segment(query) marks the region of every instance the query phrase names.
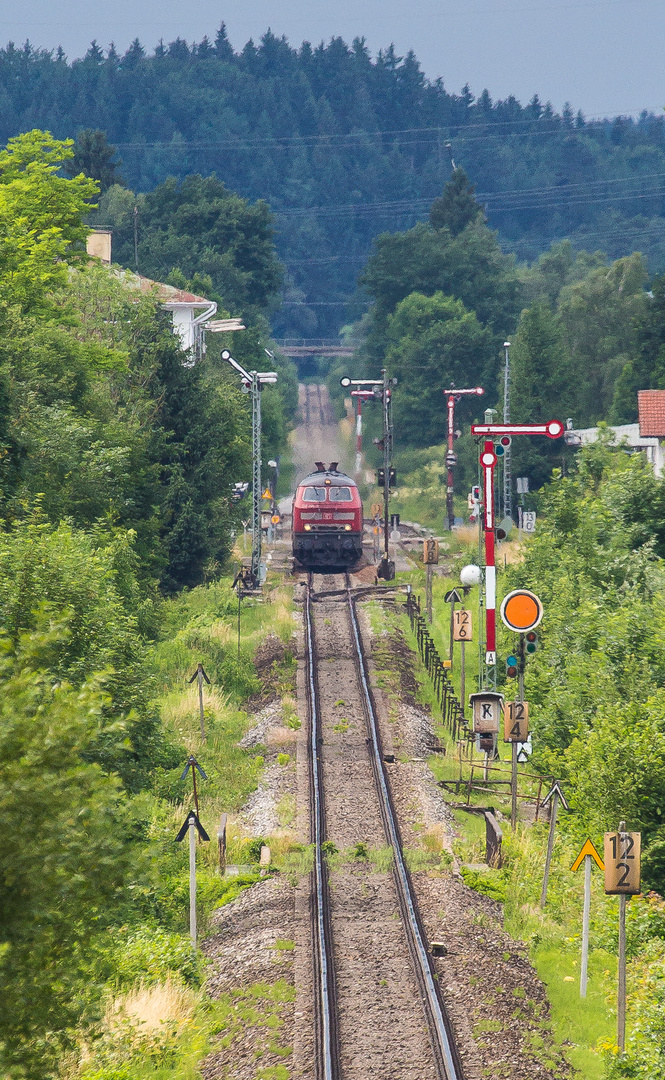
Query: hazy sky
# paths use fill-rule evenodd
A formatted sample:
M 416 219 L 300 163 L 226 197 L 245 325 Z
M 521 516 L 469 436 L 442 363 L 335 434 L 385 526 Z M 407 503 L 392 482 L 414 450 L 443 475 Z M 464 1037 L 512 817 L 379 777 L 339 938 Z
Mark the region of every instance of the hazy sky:
M 350 42 L 354 36 L 364 36 L 373 53 L 393 42 L 401 54 L 413 48 L 429 78 L 442 77 L 447 90 L 458 92 L 467 81 L 476 95 L 486 86 L 494 99 L 514 94 L 525 103 L 536 92 L 560 110 L 566 100 L 589 116 L 637 113 L 644 108 L 659 112 L 665 105 L 665 3 L 661 0 L 481 0 L 313 0 L 188 0 L 107 0 L 102 4 L 91 0 L 2 0 L 0 11 L 0 43 L 29 41 L 47 49 L 61 44 L 70 58 L 82 55 L 93 38 L 105 48 L 112 40 L 120 52 L 137 36 L 150 51 L 161 37 L 167 42 L 179 35 L 190 41 L 213 35 L 223 19 L 236 50 L 250 37 L 258 39 L 268 27 L 297 46 L 304 38 L 315 44 L 336 34 Z

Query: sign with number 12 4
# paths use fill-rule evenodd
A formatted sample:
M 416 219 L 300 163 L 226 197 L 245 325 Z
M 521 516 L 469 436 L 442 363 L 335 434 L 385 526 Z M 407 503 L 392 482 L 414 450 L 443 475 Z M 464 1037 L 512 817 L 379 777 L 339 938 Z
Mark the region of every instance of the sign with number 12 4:
M 528 703 L 524 701 L 514 701 L 512 702 L 506 702 L 504 706 L 504 741 L 511 742 L 525 742 L 528 737 Z

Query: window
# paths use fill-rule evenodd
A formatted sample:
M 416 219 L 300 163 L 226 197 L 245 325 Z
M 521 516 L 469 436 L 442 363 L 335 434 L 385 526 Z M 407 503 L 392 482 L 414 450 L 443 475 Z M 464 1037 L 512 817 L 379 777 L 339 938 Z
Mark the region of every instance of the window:
M 319 487 L 309 486 L 304 489 L 302 499 L 307 502 L 318 502 L 325 501 L 326 497 L 326 491 L 325 487 Z
M 345 486 L 330 487 L 330 501 L 337 502 L 353 502 L 353 497 L 350 488 Z

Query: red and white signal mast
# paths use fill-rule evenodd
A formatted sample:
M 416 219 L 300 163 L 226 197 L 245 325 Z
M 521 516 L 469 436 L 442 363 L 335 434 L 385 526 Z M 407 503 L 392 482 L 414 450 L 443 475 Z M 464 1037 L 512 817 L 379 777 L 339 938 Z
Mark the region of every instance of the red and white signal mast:
M 483 524 L 485 548 L 485 564 L 486 646 L 485 660 L 487 667 L 496 666 L 496 591 L 495 532 L 494 472 L 498 459 L 492 438 L 485 440 L 479 460 L 483 470 Z M 553 439 L 559 438 L 564 434 L 565 426 L 561 421 L 555 419 L 544 423 L 535 424 L 489 423 L 471 425 L 471 432 L 475 435 L 498 436 L 504 446 L 510 445 L 510 438 L 514 435 L 544 435 Z
M 483 395 L 485 390 L 481 387 L 466 389 L 454 389 L 445 390 L 444 394 L 448 396 L 447 405 L 448 429 L 448 448 L 446 457 L 447 473 L 446 506 L 448 521 L 448 527 L 452 530 L 454 526 L 453 479 L 452 469 L 457 463 L 457 456 L 454 451 L 454 441 L 455 437 L 454 416 L 455 405 L 463 395 Z

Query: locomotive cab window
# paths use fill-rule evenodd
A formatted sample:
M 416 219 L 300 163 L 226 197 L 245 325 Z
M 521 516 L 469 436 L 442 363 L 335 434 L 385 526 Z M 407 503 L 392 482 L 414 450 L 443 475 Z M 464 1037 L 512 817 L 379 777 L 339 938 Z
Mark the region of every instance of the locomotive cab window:
M 302 497 L 303 501 L 312 502 L 316 502 L 325 501 L 326 497 L 326 491 L 325 487 L 319 487 L 309 486 L 304 489 Z
M 353 497 L 350 488 L 345 486 L 330 487 L 330 501 L 339 502 L 353 502 Z

